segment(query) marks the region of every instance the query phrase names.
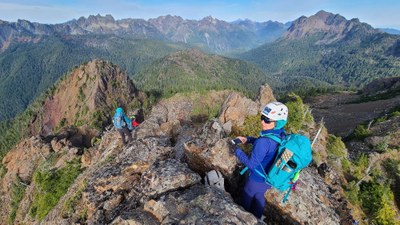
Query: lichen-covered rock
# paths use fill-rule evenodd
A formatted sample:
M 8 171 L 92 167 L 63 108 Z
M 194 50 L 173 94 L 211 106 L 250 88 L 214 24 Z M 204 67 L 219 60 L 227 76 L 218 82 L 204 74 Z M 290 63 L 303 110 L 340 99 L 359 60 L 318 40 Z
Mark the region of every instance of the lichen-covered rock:
M 167 192 L 173 191 L 179 189 L 186 188 L 200 182 L 201 178 L 198 174 L 192 171 L 184 164 L 176 160 L 172 159 L 165 161 L 160 161 L 154 164 L 153 167 L 143 174 L 141 178 L 141 190 L 144 195 L 148 198 L 153 198 L 161 195 Z
M 192 109 L 193 103 L 187 97 L 183 96 L 178 96 L 173 98 L 161 101 L 153 107 L 151 114 L 140 126 L 136 133 L 137 138 L 141 138 L 153 136 L 160 136 L 164 135 L 169 136 L 176 135 L 179 130 L 181 125 L 180 123 L 184 121 L 189 121 Z
M 110 225 L 156 225 L 160 224 L 152 215 L 140 209 L 134 209 L 136 210 L 132 210 L 124 212 L 110 223 Z
M 185 153 L 186 159 L 190 167 L 200 174 L 204 174 L 211 170 L 215 169 L 221 171 L 224 175 L 228 176 L 232 175 L 237 165 L 237 161 L 235 156 L 230 153 L 230 145 L 228 144 L 228 140 L 225 136 L 224 130 L 218 121 L 212 121 L 204 126 L 199 136 L 195 138 L 190 142 L 186 143 L 185 148 Z
M 47 157 L 52 151 L 51 146 L 40 138 L 38 137 L 32 137 L 21 142 L 4 157 L 2 163 L 7 168 L 7 173 L 4 179 L 11 182 L 2 182 L 7 186 L 12 183 L 11 180 L 14 180 L 15 176 L 18 176 L 25 183 L 30 183 L 32 179 L 33 174 L 40 161 Z
M 276 101 L 275 96 L 274 98 L 273 92 L 269 85 L 267 84 L 265 84 L 260 87 L 258 96 L 257 97 L 257 103 L 259 104 L 260 108 L 260 110 L 262 110 L 262 106 L 263 107 L 267 104 L 271 102 Z
M 214 187 L 209 187 L 202 185 L 196 185 L 182 191 L 173 192 L 160 198 L 159 200 L 150 200 L 145 205 L 145 210 L 152 214 L 158 220 L 159 224 L 245 224 L 263 224 L 251 214 L 247 212 L 237 205 L 233 201 L 229 194 Z
M 259 105 L 251 100 L 236 93 L 231 93 L 226 100 L 221 108 L 220 113 L 218 118 L 222 125 L 223 125 L 231 121 L 232 126 L 242 126 L 246 117 L 250 115 L 253 116 L 257 115 L 259 109 Z
M 68 127 L 63 129 L 58 133 L 54 135 L 45 137 L 35 136 L 22 141 L 3 158 L 3 165 L 7 168 L 7 172 L 1 181 L 3 184 L 0 189 L 1 193 L 1 202 L 6 205 L 0 206 L 0 224 L 7 218 L 11 208 L 9 204 L 13 197 L 13 191 L 11 188 L 13 184 L 23 185 L 25 190 L 24 195 L 19 204 L 15 219 L 15 224 L 31 224 L 35 222 L 35 219 L 29 216 L 30 209 L 35 193 L 36 185 L 33 179 L 34 173 L 41 165 L 45 165 L 53 170 L 65 167 L 66 163 L 75 159 L 82 153 L 85 146 L 86 137 L 80 128 Z M 53 149 L 56 148 L 57 152 Z M 93 151 L 90 148 L 88 150 Z
M 271 189 L 266 192 L 266 208 L 265 212 L 268 224 L 322 224 L 328 225 L 339 224 L 345 224 L 346 221 L 341 221 L 340 215 L 336 211 L 340 205 L 339 200 L 318 175 L 315 169 L 311 167 L 302 170 L 296 189 L 292 191 L 287 202 L 283 203 L 284 196 L 285 192 L 279 192 L 275 189 Z M 346 218 L 348 223 L 352 219 Z

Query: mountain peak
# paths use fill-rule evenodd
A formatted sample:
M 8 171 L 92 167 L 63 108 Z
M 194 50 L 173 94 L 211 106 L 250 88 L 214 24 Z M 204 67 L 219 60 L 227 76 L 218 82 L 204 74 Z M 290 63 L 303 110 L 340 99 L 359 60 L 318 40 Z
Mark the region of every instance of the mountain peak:
M 323 10 L 318 11 L 315 15 L 316 17 L 321 18 L 326 18 L 332 15 L 334 15 L 334 14 L 327 12 Z
M 34 123 L 40 123 L 32 126 L 35 127 L 41 127 L 40 134 L 46 136 L 54 132 L 54 130 L 66 125 L 78 125 L 87 124 L 93 127 L 103 127 L 111 122 L 111 115 L 115 109 L 109 108 L 116 104 L 122 107 L 126 106 L 130 103 L 134 102 L 137 91 L 133 84 L 125 73 L 115 65 L 106 61 L 96 59 L 91 61 L 76 68 L 68 75 L 62 79 L 56 86 L 53 93 L 47 97 L 43 105 L 43 118 Z
M 357 32 L 376 33 L 376 31 L 370 26 L 366 24 L 362 23 L 356 18 L 349 20 L 338 14 L 330 13 L 322 10 L 313 15 L 309 17 L 303 16 L 294 21 L 287 31 L 283 36 L 283 39 L 300 39 L 311 36 L 318 35 L 323 35 L 318 42 L 318 44 L 328 44 L 342 39 L 353 32 L 351 31 L 355 30 Z M 362 29 L 358 28 L 362 27 Z

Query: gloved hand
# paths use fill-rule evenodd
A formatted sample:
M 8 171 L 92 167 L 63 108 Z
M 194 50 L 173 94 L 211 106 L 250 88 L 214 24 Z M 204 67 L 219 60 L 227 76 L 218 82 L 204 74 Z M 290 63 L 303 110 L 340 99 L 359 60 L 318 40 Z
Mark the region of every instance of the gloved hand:
M 228 139 L 227 141 L 228 145 L 229 153 L 234 154 L 235 154 L 235 149 L 236 151 L 237 145 L 233 142 L 231 141 L 233 140 Z

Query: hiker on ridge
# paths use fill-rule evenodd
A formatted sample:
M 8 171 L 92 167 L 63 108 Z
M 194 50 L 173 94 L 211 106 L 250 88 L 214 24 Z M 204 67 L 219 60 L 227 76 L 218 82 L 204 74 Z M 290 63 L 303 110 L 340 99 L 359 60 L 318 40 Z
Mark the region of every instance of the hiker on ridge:
M 252 144 L 253 146 L 251 154 L 249 157 L 238 147 L 236 146 L 234 151 L 237 158 L 246 166 L 250 169 L 250 174 L 246 181 L 242 194 L 242 206 L 258 218 L 262 216 L 264 211 L 265 199 L 264 194 L 271 186 L 264 182 L 264 178 L 258 174 L 258 171 L 268 170 L 272 165 L 277 154 L 277 150 L 279 146 L 277 142 L 269 138 L 264 137 L 264 136 L 273 134 L 281 139 L 285 137 L 285 132 L 283 128 L 287 122 L 288 112 L 288 107 L 279 102 L 272 102 L 267 104 L 261 112 L 261 127 L 262 129 L 258 138 L 252 137 L 241 137 L 243 136 L 236 137 L 244 144 Z
M 123 144 L 126 145 L 127 143 L 125 139 L 125 134 L 128 138 L 128 142 L 130 142 L 132 141 L 132 137 L 130 131 L 128 130 L 132 130 L 132 123 L 130 119 L 125 115 L 122 108 L 120 107 L 118 107 L 113 117 L 113 123 L 115 127 L 119 133 L 122 139 Z

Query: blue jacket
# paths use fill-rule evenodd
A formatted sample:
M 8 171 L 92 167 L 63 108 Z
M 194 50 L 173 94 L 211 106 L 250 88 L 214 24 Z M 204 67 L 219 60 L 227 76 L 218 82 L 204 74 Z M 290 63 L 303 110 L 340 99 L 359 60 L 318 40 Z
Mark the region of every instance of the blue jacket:
M 247 137 L 247 143 L 253 144 L 252 152 L 249 158 L 238 146 L 235 151 L 235 154 L 242 163 L 249 168 L 250 172 L 249 180 L 250 179 L 257 182 L 264 182 L 264 178 L 263 178 L 254 170 L 256 169 L 261 172 L 265 169 L 265 173 L 269 169 L 273 162 L 276 156 L 277 152 L 278 143 L 272 139 L 261 136 L 257 138 L 253 137 Z M 262 131 L 261 134 L 265 134 L 270 133 L 277 135 L 283 138 L 285 134 L 284 128 L 276 130 L 270 130 Z

